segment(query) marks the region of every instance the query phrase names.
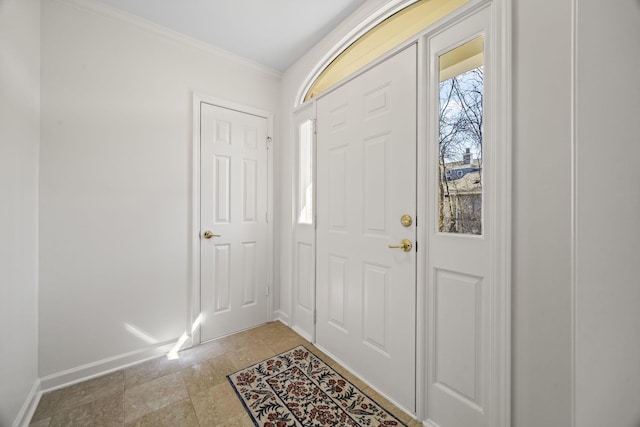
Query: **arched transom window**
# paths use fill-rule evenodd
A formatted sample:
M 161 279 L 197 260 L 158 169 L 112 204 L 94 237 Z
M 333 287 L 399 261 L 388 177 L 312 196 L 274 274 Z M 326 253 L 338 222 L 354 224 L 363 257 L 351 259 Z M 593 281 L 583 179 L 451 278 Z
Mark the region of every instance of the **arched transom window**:
M 331 61 L 322 71 L 312 83 L 304 94 L 303 101 L 307 101 L 315 97 L 330 87 L 364 67 L 403 42 L 409 39 L 433 23 L 447 15 L 467 2 L 469 0 L 419 0 L 390 16 L 358 38 Z

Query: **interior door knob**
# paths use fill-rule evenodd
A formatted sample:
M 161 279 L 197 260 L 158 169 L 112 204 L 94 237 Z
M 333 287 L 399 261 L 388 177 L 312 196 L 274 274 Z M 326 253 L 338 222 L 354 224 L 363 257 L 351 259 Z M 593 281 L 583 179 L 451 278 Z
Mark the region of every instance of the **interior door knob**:
M 406 252 L 408 252 L 412 250 L 412 245 L 411 241 L 407 239 L 403 239 L 400 243 L 399 245 L 388 245 L 388 248 L 397 248 L 401 249 Z
M 220 235 L 216 234 L 209 230 L 207 230 L 203 233 L 203 237 L 206 239 L 210 239 L 213 237 L 221 237 Z

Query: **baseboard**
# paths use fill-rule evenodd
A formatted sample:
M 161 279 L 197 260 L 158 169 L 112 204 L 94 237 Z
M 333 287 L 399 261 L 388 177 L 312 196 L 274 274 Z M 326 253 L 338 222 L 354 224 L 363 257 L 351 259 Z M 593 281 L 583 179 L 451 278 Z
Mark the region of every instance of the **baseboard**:
M 56 373 L 40 378 L 40 387 L 42 392 L 46 392 L 61 388 L 84 381 L 119 370 L 138 363 L 166 354 L 173 349 L 177 340 L 176 339 L 152 346 L 151 347 L 115 356 Z M 186 342 L 183 348 L 189 347 L 190 343 Z
M 306 340 L 310 342 L 313 342 L 313 338 L 310 334 L 305 331 L 294 325 L 293 324 L 290 328 L 305 339 Z
M 274 322 L 275 320 L 279 321 L 288 326 L 289 326 L 289 318 L 288 314 L 287 314 L 281 310 L 275 310 L 273 314 L 273 318 Z
M 41 382 L 37 378 L 23 405 L 12 425 L 12 427 L 26 427 L 29 425 L 30 421 L 34 414 L 41 397 Z

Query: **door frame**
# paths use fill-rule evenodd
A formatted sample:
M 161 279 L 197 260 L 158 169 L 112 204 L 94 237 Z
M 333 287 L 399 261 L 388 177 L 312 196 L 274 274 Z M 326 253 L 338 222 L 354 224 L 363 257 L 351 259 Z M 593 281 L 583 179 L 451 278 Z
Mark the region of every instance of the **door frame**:
M 190 287 L 188 318 L 189 346 L 201 344 L 200 324 L 201 302 L 201 283 L 200 270 L 201 266 L 200 227 L 200 218 L 201 196 L 200 191 L 201 131 L 201 103 L 205 103 L 231 110 L 264 118 L 267 120 L 267 177 L 267 287 L 268 291 L 267 300 L 267 321 L 271 321 L 273 317 L 273 266 L 274 262 L 273 253 L 274 232 L 273 221 L 273 154 L 274 140 L 273 136 L 274 124 L 274 113 L 194 91 L 193 96 L 192 109 L 193 125 L 191 139 L 193 143 L 191 163 L 192 172 L 191 183 L 192 197 L 191 210 L 190 250 L 191 266 L 189 281 Z
M 427 88 L 428 84 L 428 38 L 483 8 L 491 8 L 491 26 L 492 40 L 490 61 L 495 74 L 491 95 L 494 100 L 493 116 L 495 120 L 493 131 L 496 154 L 495 161 L 497 186 L 494 190 L 497 201 L 491 220 L 494 224 L 496 238 L 493 250 L 495 257 L 491 267 L 494 284 L 492 291 L 491 304 L 493 308 L 491 324 L 491 351 L 494 359 L 490 370 L 492 426 L 507 427 L 511 425 L 511 405 L 512 296 L 512 178 L 512 57 L 512 0 L 471 0 L 446 17 L 407 40 L 361 69 L 305 103 L 304 95 L 317 76 L 334 58 L 369 29 L 388 16 L 388 10 L 382 10 L 366 19 L 335 45 L 333 49 L 318 62 L 303 82 L 297 94 L 293 112 L 315 103 L 327 94 L 385 60 L 396 52 L 413 43 L 418 43 L 418 66 L 417 137 L 418 141 L 417 188 L 418 194 L 425 194 L 428 162 L 425 144 L 428 137 L 428 125 L 425 120 L 428 108 Z M 426 405 L 427 358 L 429 354 L 427 335 L 428 327 L 429 304 L 426 286 L 429 269 L 427 245 L 422 243 L 416 261 L 416 282 L 417 286 L 416 303 L 416 414 L 417 420 L 425 420 L 427 414 Z M 427 230 L 429 207 L 424 198 L 417 198 L 417 215 L 420 225 L 416 232 L 417 242 L 427 242 Z M 417 0 L 398 0 L 391 3 L 400 10 Z M 295 193 L 291 203 L 296 203 Z

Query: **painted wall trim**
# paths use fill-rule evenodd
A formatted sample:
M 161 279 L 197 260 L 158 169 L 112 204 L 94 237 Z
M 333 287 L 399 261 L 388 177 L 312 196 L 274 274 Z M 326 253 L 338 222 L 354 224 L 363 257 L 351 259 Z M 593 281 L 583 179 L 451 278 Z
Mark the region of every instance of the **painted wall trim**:
M 578 90 L 577 86 L 578 76 L 577 62 L 578 58 L 578 4 L 577 0 L 571 0 L 571 62 L 570 66 L 571 70 L 570 131 L 570 154 L 571 182 L 570 186 L 571 208 L 570 223 L 571 230 L 570 253 L 570 276 L 571 312 L 570 341 L 571 352 L 570 363 L 570 400 L 571 404 L 570 413 L 571 427 L 576 427 L 577 412 L 576 395 L 576 383 L 577 323 L 578 322 L 577 303 L 578 289 L 577 282 L 578 268 L 577 259 L 578 237 L 578 214 L 577 209 L 578 179 L 577 160 L 578 144 L 577 140 L 578 134 L 577 122 Z
M 310 342 L 314 342 L 314 340 L 312 336 L 310 335 L 305 331 L 298 327 L 294 325 L 290 326 L 290 328 L 295 332 L 301 336 L 301 337 Z
M 58 389 L 81 382 L 107 374 L 157 357 L 166 355 L 175 345 L 178 340 L 178 338 L 147 348 L 126 353 L 76 367 L 40 378 L 40 387 L 42 393 Z M 188 348 L 192 343 L 188 342 L 182 348 Z
M 30 421 L 34 414 L 41 397 L 41 383 L 39 379 L 35 381 L 33 386 L 26 398 L 24 403 L 12 425 L 12 427 L 26 427 L 29 425 Z
M 513 90 L 512 21 L 513 17 L 512 0 L 493 0 L 493 30 L 495 41 L 495 60 L 497 74 L 496 97 L 495 115 L 497 119 L 496 140 L 500 152 L 497 162 L 500 173 L 498 180 L 500 184 L 498 198 L 502 203 L 497 207 L 499 216 L 498 249 L 499 261 L 496 270 L 496 295 L 494 301 L 499 307 L 495 329 L 498 334 L 493 348 L 498 359 L 496 365 L 498 384 L 495 384 L 495 426 L 507 427 L 511 426 L 512 395 L 511 391 L 512 319 L 512 253 L 513 231 L 513 125 Z
M 203 51 L 208 53 L 242 65 L 251 67 L 266 74 L 278 79 L 282 78 L 282 72 L 210 44 L 206 43 L 145 19 L 99 2 L 95 0 L 57 0 L 84 12 L 106 17 L 133 25 L 145 31 L 167 38 L 171 40 Z
M 392 15 L 418 1 L 419 0 L 392 0 L 364 19 L 343 37 L 319 60 L 315 66 L 303 81 L 303 83 L 296 96 L 293 108 L 297 107 L 304 103 L 305 96 L 315 81 L 326 67 L 338 56 L 354 42 L 374 27 Z
M 374 27 L 392 15 L 420 0 L 398 0 L 389 3 L 367 18 L 353 30 L 336 43 L 330 51 L 318 61 L 312 70 L 303 81 L 303 83 L 296 96 L 293 108 L 294 112 L 313 100 L 304 101 L 304 97 L 319 76 L 330 63 L 354 42 Z M 452 12 L 406 40 L 368 64 L 322 92 L 312 99 L 317 100 L 339 87 L 389 58 L 427 35 L 436 33 L 460 19 L 473 13 L 487 4 L 492 0 L 471 0 Z M 392 3 L 395 7 L 389 10 Z
M 189 259 L 191 260 L 190 295 L 189 319 L 187 324 L 192 324 L 200 314 L 201 310 L 201 295 L 200 284 L 201 280 L 200 259 L 200 151 L 200 128 L 201 124 L 200 105 L 204 95 L 194 92 L 193 94 L 191 115 L 193 124 L 192 133 L 190 140 L 192 141 L 192 153 L 191 166 L 192 170 L 191 185 L 191 195 L 192 199 L 191 204 L 191 232 L 189 236 L 190 242 L 190 250 Z M 196 328 L 192 333 L 193 342 L 200 343 L 201 339 L 200 328 Z
M 289 326 L 289 318 L 288 314 L 284 312 L 285 311 L 279 309 L 273 312 L 273 318 L 271 318 L 275 321 L 279 321 L 284 324 L 284 325 Z

